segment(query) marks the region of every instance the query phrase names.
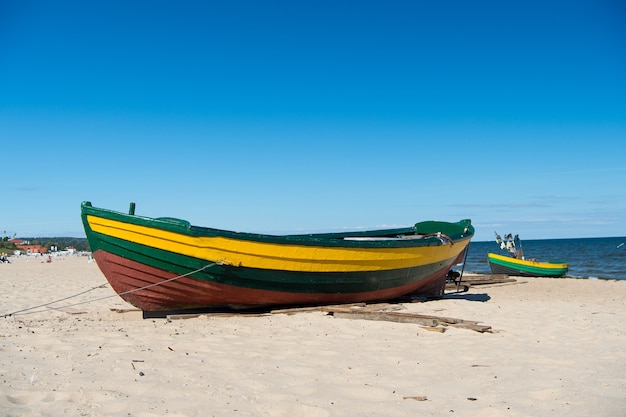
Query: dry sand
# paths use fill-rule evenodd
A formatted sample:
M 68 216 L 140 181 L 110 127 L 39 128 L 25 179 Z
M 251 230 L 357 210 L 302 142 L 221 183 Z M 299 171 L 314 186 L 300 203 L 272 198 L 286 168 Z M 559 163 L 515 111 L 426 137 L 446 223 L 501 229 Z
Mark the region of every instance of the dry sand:
M 375 416 L 618 416 L 626 416 L 626 281 L 518 278 L 517 283 L 472 287 L 469 292 L 434 301 L 402 304 L 410 312 L 474 320 L 493 327 L 493 334 L 452 327 L 442 333 L 429 331 L 417 324 L 335 318 L 320 311 L 292 314 L 205 316 L 179 320 L 145 319 L 137 312 L 118 313 L 111 310 L 132 308 L 112 292 L 96 265 L 83 257 L 66 257 L 43 263 L 37 258 L 13 259 L 11 264 L 0 264 L 0 314 L 10 313 L 92 290 L 50 306 L 0 318 L 0 414 L 6 416 Z M 99 301 L 62 308 L 77 303 L 95 299 Z

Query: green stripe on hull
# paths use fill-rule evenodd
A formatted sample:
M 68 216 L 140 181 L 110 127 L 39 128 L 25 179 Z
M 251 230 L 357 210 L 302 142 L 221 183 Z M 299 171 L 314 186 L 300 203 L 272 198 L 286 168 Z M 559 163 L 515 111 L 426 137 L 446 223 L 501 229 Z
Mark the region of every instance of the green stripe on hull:
M 455 259 L 449 259 L 442 262 L 415 267 L 383 271 L 321 273 L 258 269 L 214 264 L 203 260 L 144 246 L 103 235 L 96 235 L 98 244 L 93 250 L 101 250 L 119 256 L 130 258 L 137 262 L 180 275 L 211 266 L 190 276 L 201 280 L 240 287 L 277 291 L 301 293 L 348 293 L 376 291 L 406 285 L 416 281 L 416 277 L 430 276 L 443 269 L 449 269 Z

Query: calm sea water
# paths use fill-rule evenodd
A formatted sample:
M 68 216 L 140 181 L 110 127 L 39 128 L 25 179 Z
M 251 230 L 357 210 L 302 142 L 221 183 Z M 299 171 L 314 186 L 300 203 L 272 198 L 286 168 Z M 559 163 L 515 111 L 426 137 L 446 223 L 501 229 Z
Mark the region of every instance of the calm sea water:
M 569 272 L 566 276 L 580 278 L 589 278 L 626 279 L 626 237 L 613 237 L 607 238 L 552 239 L 548 240 L 521 240 L 525 258 L 535 258 L 540 261 L 559 260 L 566 260 L 569 264 Z M 487 252 L 505 254 L 494 241 L 490 242 L 471 242 L 464 270 L 468 272 L 482 273 L 486 274 L 491 273 L 487 260 Z

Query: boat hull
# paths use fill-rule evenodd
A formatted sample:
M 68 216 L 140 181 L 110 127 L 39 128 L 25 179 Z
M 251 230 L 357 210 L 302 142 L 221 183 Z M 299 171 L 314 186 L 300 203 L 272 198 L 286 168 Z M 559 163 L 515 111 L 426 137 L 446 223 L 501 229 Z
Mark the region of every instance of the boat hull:
M 524 260 L 496 254 L 488 253 L 488 260 L 491 271 L 495 274 L 505 274 L 514 276 L 533 277 L 560 277 L 565 275 L 568 271 L 568 263 L 561 261 L 540 262 L 533 260 Z
M 442 296 L 445 285 L 447 272 L 460 260 L 474 232 L 469 220 L 456 223 L 432 222 L 417 223 L 424 229 L 415 235 L 415 228 L 336 234 L 274 236 L 231 232 L 192 226 L 182 220 L 167 218 L 153 219 L 96 208 L 87 202 L 81 205 L 81 215 L 95 260 L 112 287 L 124 300 L 145 311 L 177 310 L 227 306 L 246 307 L 277 305 L 304 305 L 360 302 L 390 299 L 412 293 L 427 296 Z M 428 235 L 435 229 L 442 231 L 445 237 Z

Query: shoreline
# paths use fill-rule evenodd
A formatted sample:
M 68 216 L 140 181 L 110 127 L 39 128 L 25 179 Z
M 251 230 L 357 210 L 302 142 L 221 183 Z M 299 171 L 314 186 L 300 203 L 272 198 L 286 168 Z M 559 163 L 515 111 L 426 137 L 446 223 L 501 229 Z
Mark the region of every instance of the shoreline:
M 626 408 L 626 331 L 626 281 L 578 278 L 516 278 L 516 282 L 473 286 L 465 293 L 448 294 L 440 300 L 396 304 L 402 313 L 458 318 L 491 327 L 492 331 L 483 333 L 462 327 L 446 326 L 443 332 L 418 324 L 333 316 L 319 310 L 290 313 L 203 315 L 181 319 L 142 319 L 142 314 L 113 293 L 96 264 L 77 256 L 44 263 L 19 259 L 0 266 L 1 315 L 84 292 L 80 295 L 30 313 L 0 318 L 0 371 L 3 380 L 0 407 L 3 415 L 112 415 L 155 416 L 230 415 L 315 416 L 348 415 L 378 416 L 453 415 L 488 417 L 554 415 L 572 416 L 621 416 Z

